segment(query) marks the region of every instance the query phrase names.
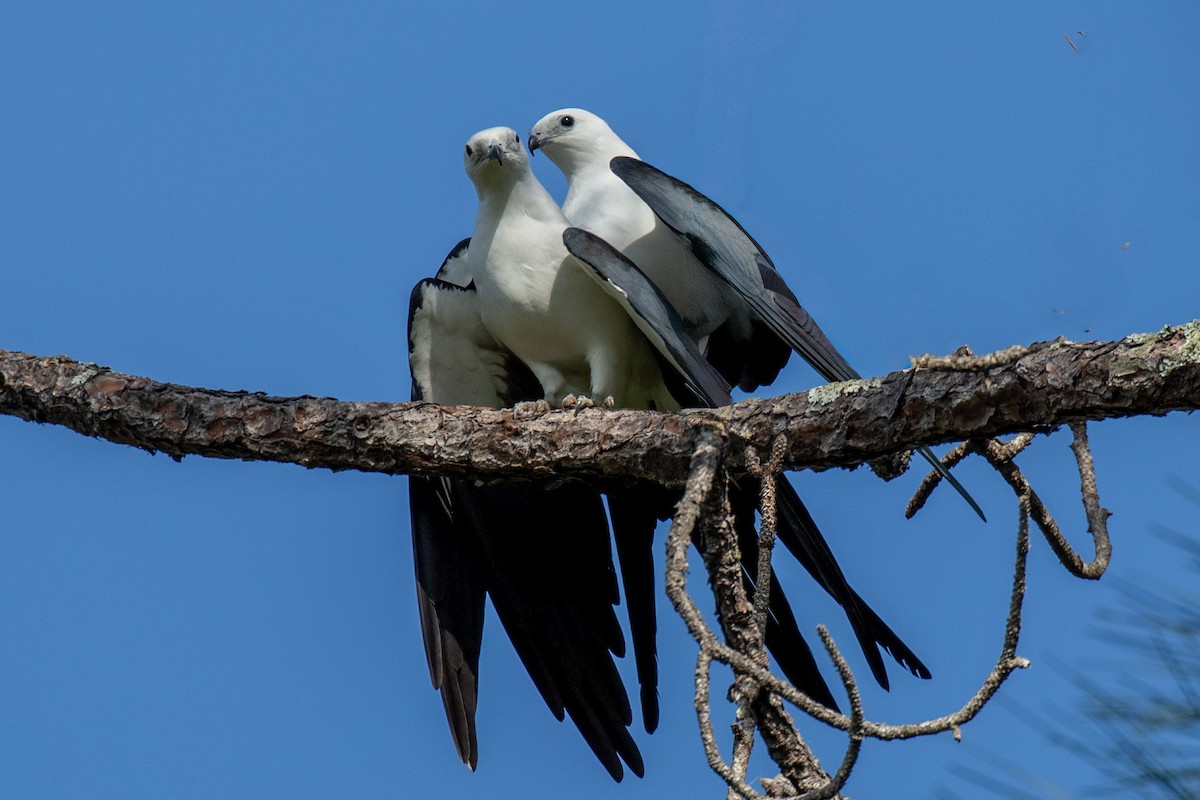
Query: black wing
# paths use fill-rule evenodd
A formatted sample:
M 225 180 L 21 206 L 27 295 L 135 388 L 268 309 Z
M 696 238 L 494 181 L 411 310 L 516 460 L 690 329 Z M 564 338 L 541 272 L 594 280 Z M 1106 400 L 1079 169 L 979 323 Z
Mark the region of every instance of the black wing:
M 747 302 L 758 317 L 830 381 L 848 380 L 860 377 L 830 342 L 811 316 L 805 311 L 761 247 L 737 222 L 714 202 L 688 185 L 639 160 L 627 157 L 615 157 L 610 168 L 650 206 L 663 222 L 686 241 L 697 258 L 732 287 Z
M 811 316 L 803 308 L 763 249 L 737 221 L 716 203 L 689 185 L 638 159 L 620 156 L 611 160 L 611 169 L 635 191 L 654 211 L 657 216 L 688 243 L 693 255 L 727 283 L 741 296 L 760 320 L 807 361 L 828 381 L 853 380 L 861 377 L 833 345 Z M 981 519 L 987 519 L 977 502 L 926 446 L 917 450 L 968 503 Z
M 678 314 L 654 284 L 638 268 L 601 238 L 580 229 L 568 228 L 563 239 L 571 253 L 594 272 L 598 281 L 619 301 L 668 362 L 683 373 L 684 380 L 710 408 L 731 403 L 728 387 L 689 337 Z M 876 644 L 889 651 L 901 664 L 920 677 L 931 677 L 927 668 L 850 586 L 828 545 L 791 484 L 784 480 L 778 482 L 779 538 L 816 580 L 844 609 L 876 679 L 885 689 L 890 684 Z M 787 678 L 804 692 L 828 705 L 835 705 L 806 643 L 802 638 L 781 588 L 771 591 L 771 615 L 768 621 L 767 643 Z M 731 487 L 730 499 L 734 512 L 746 581 L 751 584 L 757 562 L 757 543 L 753 526 L 760 482 L 745 476 Z
M 563 232 L 564 244 L 575 257 L 591 270 L 598 284 L 623 307 L 660 355 L 669 362 L 672 372 L 682 377 L 694 396 L 707 406 L 724 405 L 731 402 L 729 386 L 721 375 L 705 360 L 688 333 L 681 317 L 654 283 L 632 262 L 601 238 L 583 229 L 570 227 Z
M 508 636 L 544 700 L 558 719 L 570 716 L 599 760 L 617 781 L 623 776 L 622 760 L 640 777 L 644 771 L 643 760 L 627 728 L 633 720 L 629 700 L 611 655 L 624 653 L 624 640 L 613 607 L 619 597 L 609 544 L 608 524 L 599 494 L 583 484 L 565 483 L 550 490 L 544 482 L 476 486 L 463 483 L 459 487 L 469 526 L 475 534 L 486 572 L 487 589 Z
M 671 492 L 653 484 L 637 484 L 624 489 L 607 492 L 609 512 L 624 589 L 631 640 L 640 690 L 640 701 L 644 730 L 653 734 L 659 722 L 658 682 L 656 636 L 657 631 L 653 553 L 653 541 L 658 521 L 672 515 L 676 498 Z
M 778 521 L 778 535 L 781 542 L 809 572 L 819 585 L 843 607 L 875 678 L 884 689 L 890 688 L 887 674 L 875 644 L 883 648 L 914 675 L 928 680 L 932 673 L 849 584 L 822 534 L 790 482 L 780 479 L 777 483 Z
M 477 551 L 453 515 L 450 482 L 439 479 L 412 476 L 408 485 L 419 613 L 425 651 L 432 684 L 440 693 L 459 758 L 472 769 L 476 768 L 478 756 L 475 716 L 477 706 L 478 672 L 484 613 L 484 581 Z
M 601 495 L 580 484 L 550 485 L 540 482 L 479 486 L 470 481 L 412 477 L 410 491 L 418 601 L 425 647 L 433 685 L 439 689 L 458 754 L 473 770 L 479 758 L 475 722 L 485 592 L 492 597 L 498 615 L 534 683 L 557 719 L 569 715 L 610 774 L 620 781 L 623 761 L 638 775 L 644 773 L 641 756 L 627 729 L 632 719 L 628 698 L 611 657 L 624 651 L 624 640 L 612 606 L 619 598 Z M 436 278 L 419 282 L 412 292 L 409 319 L 409 353 L 414 400 L 498 407 L 541 396 L 541 389 L 528 369 L 494 340 L 483 327 L 465 257 L 467 241 L 453 249 Z

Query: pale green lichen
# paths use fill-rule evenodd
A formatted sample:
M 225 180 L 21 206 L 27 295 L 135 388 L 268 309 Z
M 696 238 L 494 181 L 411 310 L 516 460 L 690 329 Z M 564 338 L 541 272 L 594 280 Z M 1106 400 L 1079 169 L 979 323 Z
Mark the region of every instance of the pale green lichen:
M 72 378 L 71 383 L 72 386 L 79 386 L 89 381 L 101 372 L 99 371 L 101 370 L 89 367 Z
M 1160 372 L 1164 376 L 1178 368 L 1200 363 L 1200 322 L 1193 321 L 1173 329 L 1184 336 L 1183 342 L 1176 348 L 1175 353 L 1164 357 L 1162 361 Z
M 819 406 L 833 403 L 843 395 L 854 394 L 883 385 L 882 379 L 876 378 L 836 382 L 815 387 L 807 392 L 807 397 L 810 404 Z
M 1135 345 L 1143 345 L 1157 340 L 1162 332 L 1156 332 L 1154 333 L 1139 333 L 1131 334 L 1125 337 L 1125 341 Z M 1170 330 L 1170 328 L 1166 328 L 1163 330 Z
M 1170 355 L 1165 355 L 1160 359 L 1159 374 L 1165 376 L 1181 367 L 1200 363 L 1200 321 L 1194 321 L 1180 326 L 1168 326 L 1157 332 L 1151 333 L 1132 334 L 1124 338 L 1124 342 L 1130 345 L 1127 355 L 1114 360 L 1109 370 L 1110 378 L 1121 378 L 1143 370 L 1151 360 L 1154 350 L 1167 338 L 1182 334 L 1183 340 Z

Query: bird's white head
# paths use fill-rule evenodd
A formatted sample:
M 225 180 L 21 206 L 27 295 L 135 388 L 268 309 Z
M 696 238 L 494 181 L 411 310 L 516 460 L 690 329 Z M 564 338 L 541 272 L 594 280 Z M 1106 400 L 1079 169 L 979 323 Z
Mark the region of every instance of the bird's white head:
M 575 170 L 588 166 L 599 166 L 607 170 L 609 160 L 616 155 L 637 156 L 611 129 L 603 119 L 585 110 L 577 108 L 564 108 L 548 114 L 534 125 L 529 135 L 528 144 L 531 154 L 540 150 L 569 177 Z
M 464 151 L 464 164 L 467 175 L 477 187 L 488 183 L 513 180 L 524 172 L 528 172 L 529 162 L 528 157 L 521 145 L 519 135 L 512 129 L 505 127 L 496 127 L 477 132 L 467 141 Z

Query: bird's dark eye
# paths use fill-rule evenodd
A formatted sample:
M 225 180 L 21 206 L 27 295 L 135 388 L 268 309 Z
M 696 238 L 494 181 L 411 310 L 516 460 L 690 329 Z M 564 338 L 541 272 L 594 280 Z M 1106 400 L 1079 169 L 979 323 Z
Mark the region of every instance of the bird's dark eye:
M 517 144 L 520 144 L 519 134 L 514 134 L 514 139 Z
M 564 115 L 560 120 L 561 126 L 565 128 L 570 128 L 574 126 L 575 122 L 574 118 L 569 115 Z
M 469 144 L 465 146 L 465 153 L 467 157 L 473 156 L 472 155 L 472 149 L 470 145 Z

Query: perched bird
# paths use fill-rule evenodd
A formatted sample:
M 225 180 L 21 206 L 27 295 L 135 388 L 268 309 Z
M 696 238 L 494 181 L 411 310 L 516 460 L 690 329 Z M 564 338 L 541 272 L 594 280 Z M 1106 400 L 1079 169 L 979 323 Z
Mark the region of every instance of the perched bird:
M 688 334 L 686 325 L 660 289 L 635 265 L 606 242 L 588 231 L 571 227 L 563 235 L 569 251 L 594 272 L 603 287 L 618 301 L 674 367 L 688 377 L 688 382 L 708 408 L 732 404 L 728 385 L 706 360 Z M 842 606 L 876 680 L 886 690 L 889 686 L 886 670 L 877 648 L 882 647 L 911 672 L 922 679 L 932 677 L 927 668 L 868 605 L 849 584 L 819 529 L 789 482 L 777 482 L 778 537 L 818 584 Z M 752 515 L 760 487 L 756 479 L 743 477 L 732 482 L 730 494 L 739 543 L 747 573 L 758 554 Z M 798 681 L 789 670 L 789 660 L 798 654 L 794 650 L 776 654 L 784 673 L 805 692 L 827 704 L 835 705 L 824 684 L 814 685 L 815 664 L 794 671 L 804 677 Z M 806 663 L 812 657 L 805 644 L 803 653 Z M 791 610 L 787 609 L 784 616 L 791 620 Z M 768 645 L 772 627 L 768 621 Z M 640 645 L 635 636 L 635 653 Z
M 516 132 L 500 128 L 479 132 L 467 142 L 463 160 L 480 200 L 474 235 L 452 253 L 436 279 L 417 284 L 410 313 L 410 354 L 415 396 L 435 402 L 499 405 L 536 396 L 557 406 L 570 394 L 612 399 L 622 407 L 667 409 L 728 402 L 728 386 L 696 353 L 689 333 L 672 343 L 662 315 L 624 306 L 605 291 L 606 279 L 593 270 L 616 252 L 609 248 L 596 258 L 583 231 L 569 231 L 561 211 L 533 176 Z M 426 645 L 435 686 L 440 688 L 460 755 L 471 764 L 477 753 L 474 728 L 482 590 L 490 593 L 517 650 L 556 716 L 570 715 L 612 776 L 621 777 L 621 759 L 639 775 L 642 761 L 626 730 L 631 716 L 622 688 L 610 680 L 611 653 L 621 653 L 623 643 L 609 616 L 615 592 L 606 540 L 589 533 L 576 558 L 555 563 L 554 532 L 575 537 L 573 509 L 545 485 L 476 487 L 466 482 L 417 479 L 413 485 L 414 542 Z M 645 727 L 651 731 L 657 721 L 651 544 L 655 519 L 666 515 L 673 499 L 659 490 L 635 491 L 623 499 L 610 495 L 612 522 L 628 601 Z M 823 540 L 807 541 L 812 525 L 784 511 L 780 528 L 791 526 L 809 558 L 805 564 L 826 588 L 845 584 L 847 614 L 877 662 L 876 640 L 916 674 L 929 675 L 924 666 L 849 588 Z M 781 590 L 772 589 L 766 641 L 786 677 L 816 700 L 834 704 Z M 731 491 L 747 583 L 757 558 L 753 519 L 757 488 L 752 482 Z M 591 496 L 579 488 L 586 530 L 594 529 Z M 523 525 L 530 529 L 514 546 L 510 529 Z M 554 607 L 548 620 L 536 614 L 539 601 Z M 590 262 L 579 261 L 567 251 L 571 241 Z M 650 291 L 625 282 L 638 301 Z M 539 596 L 547 579 L 558 595 Z M 504 509 L 535 509 L 527 518 Z M 569 630 L 565 615 L 578 618 L 576 630 Z M 691 346 L 691 362 L 679 354 Z M 576 686 L 558 679 L 576 676 Z
M 544 699 L 559 719 L 569 714 L 610 775 L 619 780 L 625 766 L 643 775 L 642 759 L 627 729 L 632 720 L 631 707 L 611 658 L 624 653 L 624 641 L 610 605 L 619 599 L 606 522 L 598 493 L 579 484 L 548 485 L 538 482 L 481 487 L 470 482 L 416 478 L 410 486 L 419 605 L 431 677 L 440 692 L 460 757 L 473 768 L 479 757 L 474 725 L 484 593 L 490 594 L 502 623 Z M 539 208 L 536 194 L 510 185 L 517 161 L 526 161 L 525 175 L 540 191 L 514 132 L 501 129 L 472 137 L 464 152 L 466 167 L 481 197 L 473 238 L 456 246 L 434 279 L 417 284 L 410 305 L 409 344 L 415 398 L 446 404 L 467 403 L 497 407 L 540 398 L 560 404 L 567 394 L 603 394 L 638 407 L 674 404 L 650 347 L 625 313 L 606 299 L 580 268 L 559 276 L 543 268 L 568 257 L 560 236 L 565 223 L 552 199 Z M 538 240 L 540 225 L 548 220 L 559 225 L 553 242 Z M 513 264 L 497 256 L 518 252 L 527 260 Z M 588 302 L 588 293 L 600 295 L 599 305 Z M 575 363 L 576 352 L 585 352 L 583 363 Z M 492 174 L 506 160 L 508 170 Z
M 660 221 L 648 205 L 609 168 L 614 156 L 637 158 L 637 154 L 611 130 L 604 120 L 582 109 L 561 109 L 542 118 L 530 131 L 527 144 L 532 154 L 540 150 L 563 172 L 569 183 L 561 210 L 571 224 L 597 234 L 637 265 L 661 291 L 678 312 L 690 334 L 721 374 L 731 383 L 749 392 L 774 380 L 790 356 L 790 348 L 756 319 L 747 305 L 714 272 L 702 265 L 681 243 L 676 233 Z
M 509 128 L 495 128 L 478 133 L 467 142 L 464 153 L 467 172 L 480 199 L 466 262 L 478 294 L 483 325 L 493 336 L 531 370 L 541 384 L 545 401 L 557 407 L 567 395 L 584 395 L 601 399 L 612 397 L 617 407 L 670 409 L 679 407 L 665 382 L 653 348 L 626 313 L 606 295 L 568 253 L 561 236 L 568 224 L 557 204 L 532 173 L 517 134 Z
M 551 112 L 534 125 L 527 140 L 531 153 L 540 149 L 564 174 L 569 184 L 562 210 L 572 224 L 595 233 L 629 258 L 655 283 L 678 312 L 707 358 L 730 382 L 748 391 L 773 381 L 794 349 L 828 381 L 842 381 L 860 377 L 801 305 L 760 245 L 721 207 L 686 184 L 642 162 L 635 153 L 600 117 L 577 107 Z M 952 485 L 982 519 L 986 519 L 979 505 L 927 447 L 917 451 Z
M 632 719 L 628 698 L 611 656 L 625 654 L 623 634 L 613 608 L 619 597 L 604 510 L 599 492 L 575 481 L 550 486 L 542 480 L 479 486 L 472 481 L 412 476 L 409 486 L 418 604 L 426 655 L 433 685 L 439 690 L 459 757 L 473 770 L 478 762 L 476 715 L 485 594 L 490 596 L 510 640 L 544 700 L 559 720 L 569 714 L 600 761 L 617 781 L 623 776 L 622 760 L 638 775 L 644 774 L 642 759 L 627 729 Z M 408 332 L 413 399 L 447 405 L 508 406 L 542 397 L 542 390 L 532 373 L 488 332 L 481 319 L 479 298 L 467 269 L 467 240 L 451 251 L 434 279 L 421 280 L 411 294 Z
M 479 296 L 483 325 L 539 379 L 547 403 L 558 406 L 569 395 L 612 398 L 618 407 L 675 411 L 686 405 L 710 405 L 714 401 L 704 393 L 713 379 L 674 370 L 631 317 L 568 251 L 563 239 L 568 224 L 557 205 L 533 175 L 516 133 L 504 128 L 484 131 L 471 138 L 465 149 L 466 170 L 480 196 L 476 224 L 468 252 L 468 268 Z M 657 491 L 610 498 L 622 572 L 644 575 L 654 518 L 668 516 L 676 498 Z M 790 666 L 792 654 L 806 648 L 781 591 L 774 593 L 768 643 Z M 834 702 L 810 657 L 789 676 L 804 690 L 827 703 Z M 909 652 L 891 633 L 886 644 Z M 639 651 L 638 621 L 634 621 L 635 654 Z M 631 529 L 637 529 L 636 544 L 626 546 Z M 626 560 L 636 556 L 641 563 L 631 566 Z M 640 621 L 642 612 L 631 609 L 631 615 Z M 754 555 L 749 542 L 742 555 Z M 652 700 L 644 691 L 644 707 Z
M 626 183 L 627 173 L 614 166 L 649 169 L 601 118 L 582 109 L 570 108 L 552 112 L 533 126 L 527 142 L 531 154 L 542 151 L 561 169 L 569 182 L 562 210 L 573 225 L 591 232 L 626 257 L 652 286 L 641 294 L 660 293 L 664 303 L 676 311 L 680 330 L 727 381 L 749 391 L 774 380 L 794 348 L 820 368 L 833 364 L 845 371 L 849 366 L 803 309 L 764 253 L 754 268 L 755 283 L 747 278 L 739 290 L 712 262 L 712 255 L 760 248 L 731 217 L 686 185 L 655 184 L 650 206 L 637 191 L 643 182 Z M 779 485 L 780 539 L 822 587 L 844 608 L 877 683 L 887 689 L 889 682 L 877 643 L 918 676 L 929 677 L 929 672 L 849 584 L 812 517 L 787 480 Z M 732 402 L 728 393 L 709 392 L 704 403 L 717 406 Z M 659 205 L 676 212 L 667 222 L 659 217 Z M 628 281 L 634 273 L 626 270 L 622 274 Z M 680 237 L 685 226 L 691 238 Z

